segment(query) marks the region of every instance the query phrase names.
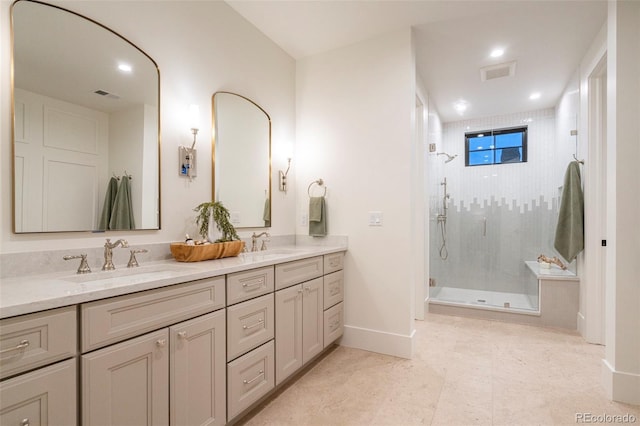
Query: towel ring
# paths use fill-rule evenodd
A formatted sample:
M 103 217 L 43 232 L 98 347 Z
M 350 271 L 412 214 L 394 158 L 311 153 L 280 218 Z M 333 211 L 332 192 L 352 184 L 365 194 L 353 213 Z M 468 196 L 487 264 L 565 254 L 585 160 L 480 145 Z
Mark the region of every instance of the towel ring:
M 315 184 L 317 184 L 319 186 L 323 186 L 324 184 L 324 182 L 322 178 L 319 178 L 318 180 L 311 182 L 309 186 L 308 187 L 308 194 L 310 198 L 311 196 L 311 191 L 310 193 L 311 187 Z M 325 185 L 324 188 L 324 192 L 323 196 L 326 196 L 326 193 L 327 189 Z

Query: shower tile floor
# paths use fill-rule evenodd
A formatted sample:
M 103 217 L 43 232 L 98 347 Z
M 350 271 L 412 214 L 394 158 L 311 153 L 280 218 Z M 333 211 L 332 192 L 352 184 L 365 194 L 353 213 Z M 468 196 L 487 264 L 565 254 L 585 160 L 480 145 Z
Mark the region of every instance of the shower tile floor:
M 432 287 L 430 290 L 430 303 L 444 302 L 464 305 L 487 306 L 501 308 L 505 308 L 505 302 L 509 303 L 509 308 L 530 311 L 537 311 L 537 307 L 533 306 L 528 295 L 522 294 L 470 289 L 450 287 Z
M 609 401 L 601 385 L 601 362 L 605 347 L 586 343 L 576 332 L 429 313 L 425 321 L 416 321 L 415 356 L 410 360 L 339 346 L 330 352 L 290 385 L 281 390 L 239 423 L 249 425 L 296 425 L 391 425 L 395 426 L 414 425 L 575 425 L 578 414 L 587 413 L 597 416 L 630 414 L 640 424 L 640 407 Z

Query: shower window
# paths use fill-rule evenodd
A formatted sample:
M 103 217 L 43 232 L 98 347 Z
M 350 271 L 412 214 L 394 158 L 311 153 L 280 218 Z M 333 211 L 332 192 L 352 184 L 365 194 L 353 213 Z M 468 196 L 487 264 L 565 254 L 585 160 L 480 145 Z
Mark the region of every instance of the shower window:
M 496 129 L 478 132 L 465 133 L 465 156 L 466 166 L 472 166 L 511 163 L 527 162 L 527 127 L 516 127 L 518 128 Z

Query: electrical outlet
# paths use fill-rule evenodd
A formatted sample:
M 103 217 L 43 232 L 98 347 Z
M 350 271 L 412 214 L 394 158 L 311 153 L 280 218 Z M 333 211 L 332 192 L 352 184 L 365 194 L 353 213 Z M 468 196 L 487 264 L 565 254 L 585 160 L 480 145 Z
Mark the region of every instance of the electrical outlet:
M 430 143 L 429 146 L 429 152 L 436 152 L 436 144 L 434 143 Z
M 303 213 L 300 220 L 300 225 L 302 226 L 306 226 L 308 223 L 308 215 L 305 213 Z
M 196 165 L 197 163 L 196 158 L 197 150 L 188 148 L 180 145 L 179 150 L 179 175 L 193 177 L 197 176 L 197 169 Z

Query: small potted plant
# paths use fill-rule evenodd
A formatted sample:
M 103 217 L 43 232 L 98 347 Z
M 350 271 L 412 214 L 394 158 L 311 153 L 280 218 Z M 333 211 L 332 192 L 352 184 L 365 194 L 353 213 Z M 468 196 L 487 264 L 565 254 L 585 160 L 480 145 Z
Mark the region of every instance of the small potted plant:
M 203 239 L 208 239 L 210 227 L 210 220 L 214 221 L 217 229 L 221 234 L 220 238 L 218 238 L 210 242 L 228 242 L 240 239 L 234 227 L 230 222 L 230 214 L 227 208 L 219 201 L 210 201 L 202 203 L 195 208 L 194 209 L 198 214 L 196 218 L 196 223 L 199 227 L 199 232 Z

